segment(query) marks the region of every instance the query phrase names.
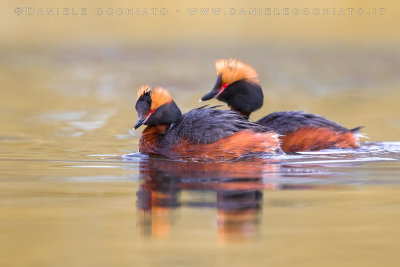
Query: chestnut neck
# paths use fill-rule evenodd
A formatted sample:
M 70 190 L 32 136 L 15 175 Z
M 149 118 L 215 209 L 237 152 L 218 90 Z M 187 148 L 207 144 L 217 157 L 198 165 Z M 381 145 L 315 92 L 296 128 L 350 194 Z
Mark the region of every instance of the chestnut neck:
M 163 135 L 168 130 L 169 126 L 170 125 L 157 125 L 155 126 L 149 126 L 147 127 L 143 130 L 141 138 L 139 142 L 139 151 L 142 153 L 158 155 L 160 154 L 159 151 L 160 148 L 159 137 Z

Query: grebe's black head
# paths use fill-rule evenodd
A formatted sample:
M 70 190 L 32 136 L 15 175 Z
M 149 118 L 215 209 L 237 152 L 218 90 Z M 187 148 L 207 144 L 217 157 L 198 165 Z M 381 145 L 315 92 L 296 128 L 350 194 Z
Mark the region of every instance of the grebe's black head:
M 262 107 L 263 101 L 263 94 L 256 71 L 250 66 L 234 59 L 220 59 L 215 64 L 217 72 L 217 80 L 212 90 L 207 94 L 201 98 L 201 101 L 205 101 L 210 99 L 215 98 L 228 104 L 233 109 L 247 116 L 254 111 Z
M 142 125 L 156 126 L 157 125 L 169 125 L 179 120 L 183 116 L 180 110 L 172 99 L 172 97 L 168 90 L 161 87 L 158 87 L 153 89 L 149 86 L 142 86 L 138 91 L 138 96 L 135 108 L 136 108 L 139 117 L 134 127 L 135 130 Z

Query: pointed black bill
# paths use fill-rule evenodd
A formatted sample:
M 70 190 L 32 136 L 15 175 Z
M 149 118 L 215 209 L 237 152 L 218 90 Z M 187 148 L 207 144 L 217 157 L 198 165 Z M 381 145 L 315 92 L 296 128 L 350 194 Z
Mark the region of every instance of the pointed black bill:
M 220 74 L 217 78 L 216 82 L 212 90 L 201 98 L 201 101 L 205 101 L 213 98 L 217 96 L 222 87 L 222 74 Z
M 218 93 L 218 91 L 215 91 L 213 90 L 211 91 L 205 95 L 201 98 L 201 101 L 204 101 L 209 100 L 215 97 Z
M 135 129 L 139 128 L 145 121 L 145 119 L 138 118 L 137 122 L 135 123 L 134 128 Z

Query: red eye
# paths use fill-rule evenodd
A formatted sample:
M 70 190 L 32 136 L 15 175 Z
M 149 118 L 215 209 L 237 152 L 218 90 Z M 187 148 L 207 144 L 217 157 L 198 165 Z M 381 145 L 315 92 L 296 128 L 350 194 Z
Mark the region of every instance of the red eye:
M 224 83 L 222 86 L 223 90 L 224 89 L 230 85 L 228 83 Z
M 149 113 L 149 114 L 153 114 L 155 111 L 155 109 L 151 109 Z

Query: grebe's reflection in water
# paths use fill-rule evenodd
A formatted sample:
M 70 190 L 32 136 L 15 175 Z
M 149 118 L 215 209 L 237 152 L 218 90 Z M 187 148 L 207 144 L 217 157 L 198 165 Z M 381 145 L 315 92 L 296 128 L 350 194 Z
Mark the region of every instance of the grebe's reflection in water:
M 141 236 L 159 239 L 167 238 L 170 234 L 175 221 L 174 210 L 180 207 L 201 208 L 216 208 L 217 241 L 221 244 L 245 241 L 250 239 L 257 235 L 262 207 L 263 190 L 290 189 L 312 189 L 314 186 L 294 185 L 287 185 L 276 183 L 282 175 L 280 164 L 274 159 L 259 159 L 248 161 L 227 162 L 215 163 L 173 161 L 163 159 L 151 158 L 141 159 L 140 166 L 140 177 L 142 181 L 137 192 L 137 204 L 139 212 L 139 229 Z M 190 200 L 180 200 L 180 195 L 184 190 L 190 193 L 203 192 L 216 193 L 216 199 L 199 200 L 194 197 Z M 268 180 L 275 181 L 269 184 Z

